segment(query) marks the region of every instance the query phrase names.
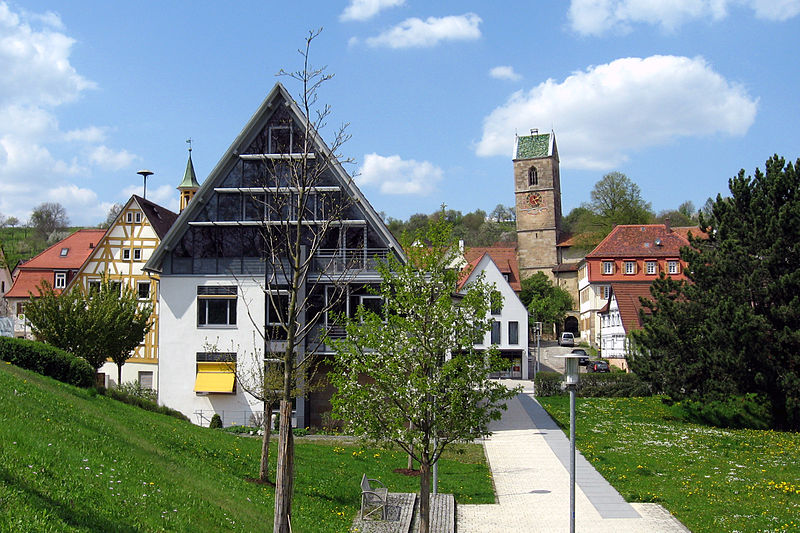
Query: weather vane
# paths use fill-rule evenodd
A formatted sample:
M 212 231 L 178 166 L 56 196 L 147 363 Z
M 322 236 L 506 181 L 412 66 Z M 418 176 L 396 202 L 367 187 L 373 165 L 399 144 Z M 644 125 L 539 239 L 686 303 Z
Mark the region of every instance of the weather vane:
M 192 140 L 193 139 L 189 138 L 185 141 L 189 146 L 189 152 L 193 151 L 192 150 Z

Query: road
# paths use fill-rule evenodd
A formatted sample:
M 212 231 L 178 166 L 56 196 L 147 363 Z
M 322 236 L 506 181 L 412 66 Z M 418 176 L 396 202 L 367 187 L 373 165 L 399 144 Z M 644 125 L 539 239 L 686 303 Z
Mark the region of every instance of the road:
M 563 373 L 564 369 L 564 360 L 555 357 L 561 355 L 565 355 L 571 352 L 572 347 L 559 347 L 556 341 L 541 341 L 540 345 L 541 349 L 540 371 L 550 371 Z M 536 344 L 530 346 L 530 351 L 535 361 L 536 353 Z M 586 367 L 582 366 L 578 368 L 581 373 L 586 372 Z

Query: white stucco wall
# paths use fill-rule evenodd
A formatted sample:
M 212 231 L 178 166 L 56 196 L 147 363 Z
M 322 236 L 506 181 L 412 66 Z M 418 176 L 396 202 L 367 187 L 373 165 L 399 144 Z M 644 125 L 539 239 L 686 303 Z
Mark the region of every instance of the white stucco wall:
M 139 382 L 139 372 L 153 372 L 153 389 L 158 389 L 158 372 L 159 366 L 155 363 L 144 363 L 127 361 L 122 368 L 122 383 Z M 107 362 L 101 366 L 98 372 L 105 374 L 105 387 L 117 386 L 117 365 L 112 362 Z
M 528 378 L 528 343 L 529 339 L 528 314 L 526 309 L 488 254 L 481 258 L 465 284 L 468 284 L 483 271 L 485 282 L 496 287 L 503 297 L 503 307 L 499 315 L 492 315 L 493 319 L 501 323 L 500 334 L 500 342 L 497 346 L 499 350 L 521 350 L 521 375 L 516 377 Z M 518 343 L 514 344 L 509 343 L 508 324 L 511 320 L 518 322 Z M 486 348 L 491 345 L 491 333 L 489 332 L 485 335 L 483 343 L 475 344 L 475 348 Z
M 605 358 L 625 358 L 626 350 L 626 333 L 622 323 L 617 300 L 615 295 L 612 295 L 608 312 L 604 313 L 600 313 L 601 330 L 601 355 Z
M 199 394 L 194 392 L 197 364 L 195 355 L 199 352 L 237 352 L 237 365 L 258 364 L 254 349 L 261 341 L 253 324 L 264 324 L 264 296 L 259 286 L 252 280 L 237 280 L 232 277 L 220 276 L 169 276 L 161 278 L 160 289 L 161 316 L 159 365 L 160 369 L 159 402 L 183 413 L 195 423 L 206 425 L 214 412 L 220 414 L 225 425 L 248 423 L 250 413 L 263 411 L 263 407 L 260 402 L 245 392 L 237 385 L 235 394 Z M 238 286 L 236 311 L 237 317 L 237 326 L 215 327 L 197 327 L 197 289 L 199 285 L 215 286 Z M 198 411 L 203 411 L 205 419 L 197 415 Z

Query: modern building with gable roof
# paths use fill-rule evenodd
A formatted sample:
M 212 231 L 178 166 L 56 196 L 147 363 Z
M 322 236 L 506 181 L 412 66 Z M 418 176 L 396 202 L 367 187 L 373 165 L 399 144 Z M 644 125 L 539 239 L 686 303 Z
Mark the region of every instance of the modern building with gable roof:
M 308 120 L 280 82 L 276 84 L 213 169 L 144 268 L 160 278 L 159 402 L 185 413 L 197 424 L 207 424 L 214 412 L 222 415 L 224 424 L 250 423 L 263 412 L 261 402 L 237 386 L 235 371 L 247 365 L 264 366 L 269 360 L 266 350 L 280 351 L 282 347 L 263 342 L 265 327 L 272 325 L 272 305 L 284 305 L 282 292 L 265 283 L 265 279 L 281 281 L 279 269 L 268 270 L 267 256 L 280 260 L 280 252 L 270 248 L 263 236 L 269 226 L 304 231 L 330 221 L 328 215 L 337 199 L 347 199 L 347 211 L 326 238 L 316 256 L 309 258 L 308 309 L 301 309 L 301 318 L 323 312 L 323 321 L 314 325 L 308 339 L 324 355 L 331 347 L 319 344 L 325 333 L 338 334 L 335 318 L 337 312 L 352 313 L 358 305 L 380 305 L 380 299 L 366 289 L 365 285 L 380 283 L 373 258 L 393 254 L 404 260 L 402 250 L 381 219 L 321 139 L 314 136 L 310 152 L 303 155 L 297 141 Z M 285 177 L 293 161 L 303 158 L 332 161 L 313 188 L 303 190 L 310 195 L 305 223 L 300 227 L 293 207 L 274 213 L 273 207 L 300 194 Z M 320 424 L 320 414 L 328 409 L 328 390 L 296 399 L 296 425 Z M 346 277 L 346 296 L 331 310 L 334 283 L 341 282 L 342 268 L 356 266 Z
M 142 267 L 151 256 L 176 219 L 178 214 L 134 194 L 123 207 L 104 235 L 95 246 L 67 288 L 77 285 L 87 291 L 100 285 L 102 277 L 106 276 L 113 283 L 119 283 L 133 290 L 143 303 L 149 302 L 154 306 L 150 321 L 152 325 L 142 344 L 137 347 L 123 366 L 122 382 L 137 381 L 143 388 L 158 388 L 158 345 L 159 331 L 158 308 L 158 278 L 143 271 Z M 118 385 L 114 382 L 118 374 L 116 366 L 113 362 L 106 362 L 99 370 L 98 380 L 105 386 Z

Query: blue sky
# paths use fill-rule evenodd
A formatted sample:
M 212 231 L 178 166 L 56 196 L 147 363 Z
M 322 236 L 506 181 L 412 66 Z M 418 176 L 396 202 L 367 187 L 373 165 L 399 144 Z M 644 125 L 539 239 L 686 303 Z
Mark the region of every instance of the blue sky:
M 348 167 L 375 208 L 396 219 L 434 211 L 442 203 L 465 212 L 480 208 L 490 212 L 496 204 L 514 205 L 511 157 L 515 133 L 525 134 L 532 128 L 555 131 L 561 157 L 562 199 L 566 212 L 588 200 L 593 185 L 607 172 L 619 170 L 633 179 L 656 210 L 675 208 L 686 199 L 700 207 L 708 197 L 727 191 L 727 180 L 743 167 L 750 173 L 775 152 L 792 160 L 800 156 L 799 99 L 800 0 L 601 0 L 480 2 L 476 1 L 355 0 L 307 2 L 137 2 L 13 0 L 0 3 L 0 214 L 27 220 L 33 207 L 44 201 L 60 201 L 76 226 L 102 222 L 109 206 L 143 190 L 137 171 L 145 167 L 155 173 L 148 181 L 148 198 L 175 210 L 187 155 L 185 139 L 193 138 L 193 161 L 202 182 L 274 84 L 278 70 L 300 68 L 299 48 L 309 30 L 324 27 L 312 50 L 311 62 L 336 75 L 322 90 L 321 101 L 333 106 L 332 127 L 348 121 L 351 138 L 342 151 L 357 162 Z M 297 95 L 299 87 L 284 77 L 288 90 Z

